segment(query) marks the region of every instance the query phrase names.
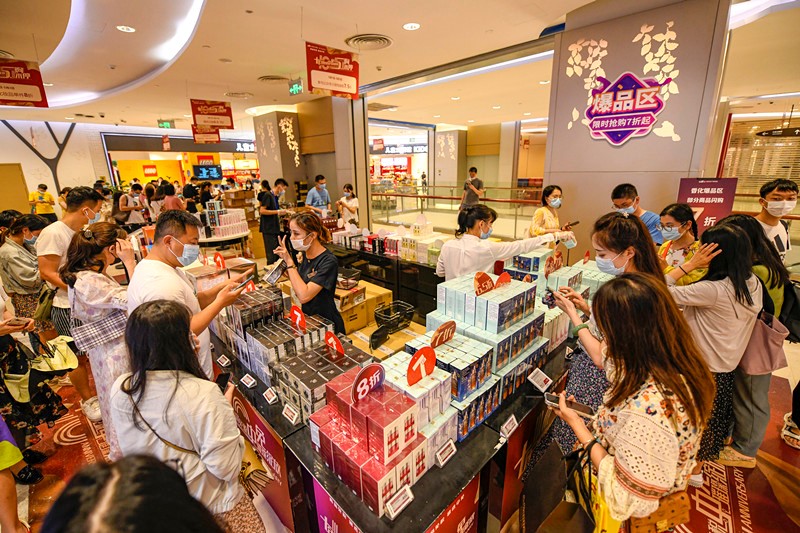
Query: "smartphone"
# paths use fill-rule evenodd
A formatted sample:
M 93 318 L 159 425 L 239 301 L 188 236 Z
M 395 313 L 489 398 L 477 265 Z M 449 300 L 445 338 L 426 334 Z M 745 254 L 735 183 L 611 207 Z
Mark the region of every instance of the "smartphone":
M 220 388 L 223 394 L 226 390 L 231 377 L 231 372 L 224 372 L 219 374 L 215 380 L 215 382 Z
M 570 400 L 566 400 L 567 407 L 576 411 L 580 417 L 589 418 L 594 417 L 594 410 L 590 407 L 584 404 Z M 544 394 L 545 404 L 551 407 L 558 408 L 559 406 L 559 396 L 555 394 L 546 393 Z
M 570 222 L 565 226 L 572 227 L 576 226 L 580 224 L 580 222 L 578 219 L 577 221 L 571 222 Z
M 550 309 L 556 308 L 556 302 L 555 297 L 552 290 L 546 289 L 544 295 L 542 299 L 542 303 Z
M 251 276 L 242 281 L 234 290 L 238 290 L 246 286 L 249 282 L 254 280 L 254 276 L 251 275 Z
M 265 279 L 270 285 L 275 285 L 279 279 L 283 274 L 286 270 L 287 264 L 283 259 L 279 259 L 271 270 L 267 271 Z
M 15 317 L 13 317 L 7 321 L 7 325 L 12 326 L 21 326 L 26 325 L 28 324 L 28 320 L 23 318 Z

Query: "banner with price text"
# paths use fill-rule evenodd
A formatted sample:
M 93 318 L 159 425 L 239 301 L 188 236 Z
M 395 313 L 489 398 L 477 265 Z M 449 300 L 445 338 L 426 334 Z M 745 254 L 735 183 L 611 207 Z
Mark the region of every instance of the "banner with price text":
M 719 178 L 709 179 L 685 178 L 680 181 L 677 202 L 688 204 L 693 210 L 700 235 L 708 228 L 713 226 L 732 212 L 738 178 Z

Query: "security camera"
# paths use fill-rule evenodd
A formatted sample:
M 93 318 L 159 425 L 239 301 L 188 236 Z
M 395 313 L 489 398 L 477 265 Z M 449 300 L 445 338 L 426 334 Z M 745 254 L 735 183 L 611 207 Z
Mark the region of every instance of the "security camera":
M 100 118 L 105 118 L 105 114 L 104 112 L 100 112 L 99 114 Z

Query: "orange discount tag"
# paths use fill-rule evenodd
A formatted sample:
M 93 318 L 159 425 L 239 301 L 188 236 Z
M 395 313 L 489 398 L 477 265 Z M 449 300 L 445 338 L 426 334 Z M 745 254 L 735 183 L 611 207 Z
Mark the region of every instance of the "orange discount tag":
M 432 374 L 435 368 L 436 358 L 434 350 L 429 346 L 425 346 L 416 351 L 409 363 L 407 371 L 407 381 L 409 386 L 416 384 L 424 378 Z
M 222 253 L 217 252 L 214 256 L 214 262 L 218 270 L 222 270 L 226 268 L 226 263 L 224 257 L 220 254 Z
M 305 316 L 303 312 L 300 308 L 295 305 L 293 305 L 290 310 L 290 319 L 293 325 L 295 325 L 302 333 L 306 333 L 306 320 Z
M 433 334 L 430 346 L 431 348 L 435 348 L 453 339 L 456 331 L 456 322 L 451 320 L 440 325 Z
M 509 273 L 507 272 L 503 272 L 498 278 L 496 282 L 495 283 L 495 288 L 498 288 L 503 286 L 508 285 L 511 283 L 511 278 Z
M 474 284 L 475 292 L 476 296 L 480 296 L 490 291 L 495 287 L 494 283 L 491 278 L 487 273 L 483 272 L 476 272 L 474 279 Z
M 341 359 L 344 355 L 344 349 L 339 338 L 331 331 L 327 331 L 325 335 L 325 343 L 328 349 L 329 359 L 332 361 L 336 361 Z

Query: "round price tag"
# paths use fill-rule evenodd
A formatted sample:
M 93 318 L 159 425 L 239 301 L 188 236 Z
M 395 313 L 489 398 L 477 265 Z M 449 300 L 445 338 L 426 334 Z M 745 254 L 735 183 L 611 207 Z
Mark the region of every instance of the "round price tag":
M 491 278 L 487 273 L 483 272 L 476 272 L 474 279 L 474 287 L 476 296 L 480 296 L 490 291 L 495 287 L 494 283 Z
M 226 265 L 224 257 L 218 252 L 214 254 L 214 262 L 218 270 L 222 270 L 226 268 Z
M 430 344 L 431 348 L 435 348 L 453 339 L 456 331 L 456 322 L 451 320 L 440 325 L 434 333 Z
M 307 325 L 305 316 L 303 312 L 300 308 L 295 305 L 293 305 L 290 310 L 290 314 L 289 314 L 291 322 L 302 332 L 305 333 Z
M 435 368 L 436 358 L 434 350 L 429 345 L 417 350 L 411 359 L 407 371 L 407 381 L 410 387 L 426 377 L 432 374 Z
M 344 354 L 344 349 L 339 338 L 333 333 L 328 330 L 325 335 L 325 343 L 328 348 L 329 359 L 332 361 L 336 361 L 342 358 Z
M 502 286 L 509 285 L 511 282 L 511 278 L 509 273 L 507 272 L 503 272 L 498 278 L 495 284 L 495 288 L 498 288 Z
M 351 398 L 354 404 L 363 399 L 372 391 L 382 386 L 385 376 L 385 371 L 382 365 L 378 363 L 372 363 L 362 368 L 356 377 L 351 390 Z

